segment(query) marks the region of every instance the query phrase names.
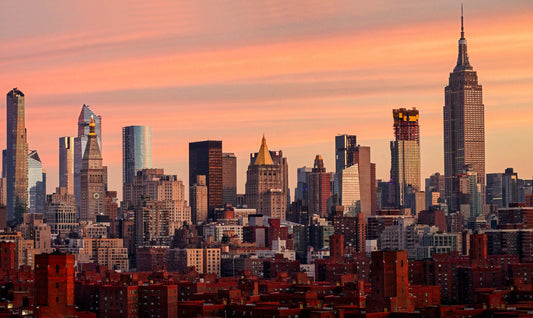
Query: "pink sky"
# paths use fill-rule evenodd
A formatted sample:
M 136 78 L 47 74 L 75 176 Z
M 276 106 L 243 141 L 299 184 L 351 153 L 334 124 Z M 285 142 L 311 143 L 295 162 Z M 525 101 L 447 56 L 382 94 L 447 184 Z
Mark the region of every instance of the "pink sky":
M 0 85 L 6 94 L 13 87 L 19 87 L 26 95 L 26 124 L 30 149 L 37 149 L 48 174 L 48 192 L 57 187 L 58 137 L 76 135 L 76 120 L 84 102 L 103 117 L 103 160 L 110 168 L 110 189 L 121 190 L 121 127 L 129 125 L 150 125 L 152 129 L 153 165 L 187 180 L 188 142 L 208 139 L 222 139 L 224 152 L 235 152 L 238 158 L 238 189 L 243 192 L 249 153 L 257 151 L 264 131 L 270 149 L 283 150 L 289 161 L 291 188 L 296 184 L 296 167 L 311 166 L 316 154 L 322 154 L 328 171 L 334 169 L 334 136 L 339 133 L 357 134 L 360 145 L 371 145 L 378 178 L 388 179 L 390 166 L 389 142 L 392 137 L 392 107 L 417 107 L 420 111 L 423 178 L 443 169 L 442 107 L 444 102 L 444 87 L 456 61 L 460 1 L 409 1 L 381 0 L 366 4 L 349 1 L 113 1 L 99 3 L 63 0 L 43 2 L 5 1 L 0 6 L 1 69 Z M 485 109 L 487 173 L 502 171 L 513 166 L 521 178 L 533 178 L 533 166 L 528 158 L 532 157 L 533 110 L 533 2 L 523 1 L 465 1 L 465 28 L 470 59 L 483 87 Z M 0 144 L 5 148 L 5 110 L 0 115 Z

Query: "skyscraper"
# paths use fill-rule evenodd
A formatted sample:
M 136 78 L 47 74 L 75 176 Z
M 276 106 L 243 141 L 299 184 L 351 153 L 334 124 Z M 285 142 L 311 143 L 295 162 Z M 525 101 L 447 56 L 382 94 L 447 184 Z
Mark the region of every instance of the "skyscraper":
M 222 192 L 223 200 L 223 204 L 230 204 L 235 207 L 237 204 L 237 159 L 234 153 L 222 153 L 223 177 L 223 194 Z
M 190 187 L 190 197 L 191 219 L 192 223 L 196 225 L 197 224 L 202 222 L 206 222 L 208 217 L 207 195 L 206 177 L 202 175 L 197 175 L 197 182 Z
M 408 185 L 415 191 L 421 191 L 420 178 L 420 150 L 419 127 L 418 123 L 419 115 L 419 111 L 414 108 L 410 110 L 403 108 L 398 109 L 393 109 L 394 129 L 395 140 L 390 142 L 391 158 L 391 168 L 390 172 L 391 178 L 394 184 L 394 203 L 397 208 L 405 206 Z
M 132 182 L 133 178 L 138 170 L 149 168 L 152 168 L 151 145 L 151 130 L 150 126 L 128 126 L 122 128 L 123 146 L 123 183 Z
M 82 165 L 84 155 L 89 137 L 90 129 L 89 125 L 91 121 L 91 117 L 94 121 L 95 127 L 94 126 L 97 143 L 100 150 L 100 154 L 102 154 L 101 133 L 101 117 L 96 115 L 89 107 L 90 106 L 83 104 L 78 120 L 78 135 L 74 140 L 74 191 L 79 211 L 80 210 L 81 194 L 80 182 Z
M 222 141 L 213 141 L 209 140 L 207 141 L 195 142 L 189 143 L 189 185 L 195 184 L 197 175 L 205 175 L 208 189 L 208 201 L 209 213 L 213 213 L 215 208 L 220 206 L 223 204 L 222 197 L 223 181 L 222 162 Z
M 96 132 L 96 126 L 94 118 L 91 118 L 89 126 L 90 130 L 88 137 L 87 144 L 84 152 L 80 174 L 80 194 L 81 198 L 80 205 L 80 220 L 95 222 L 97 215 L 104 215 L 104 198 L 105 190 L 104 171 L 102 163 L 102 158 Z
M 66 188 L 67 192 L 74 195 L 74 137 L 60 137 L 59 140 L 59 186 Z
M 276 218 L 285 219 L 286 214 L 287 200 L 286 185 L 285 181 L 287 168 L 286 158 L 282 157 L 281 152 L 275 152 L 276 156 L 276 161 L 273 160 L 272 155 L 267 146 L 265 137 L 263 136 L 262 142 L 258 153 L 251 154 L 250 163 L 247 170 L 246 193 L 246 203 L 249 208 L 256 209 L 257 213 Z
M 328 217 L 328 208 L 327 201 L 331 196 L 331 174 L 327 173 L 323 161 L 322 156 L 316 155 L 312 172 L 308 175 L 309 191 L 309 205 L 308 209 L 309 215 L 316 214 L 320 215 L 322 217 Z
M 42 163 L 36 150 L 32 150 L 28 155 L 28 199 L 29 197 L 28 211 L 31 213 L 45 213 L 46 189 L 46 174 L 43 170 Z
M 345 135 L 339 135 L 335 137 L 336 162 L 336 168 L 335 172 L 338 173 L 344 169 L 353 165 L 354 163 L 354 155 L 357 144 L 356 135 L 349 135 L 343 134 Z
M 25 124 L 25 113 L 24 94 L 15 87 L 7 94 L 6 135 L 6 161 L 4 167 L 6 171 L 7 183 L 7 220 L 13 220 L 18 224 L 22 223 L 23 215 L 27 210 L 28 200 L 28 161 L 27 156 L 28 152 L 28 148 Z
M 484 124 L 484 106 L 482 100 L 482 86 L 478 84 L 477 74 L 469 62 L 467 51 L 467 42 L 464 36 L 463 17 L 461 15 L 461 36 L 459 40 L 459 48 L 457 64 L 449 77 L 449 83 L 445 90 L 445 105 L 443 109 L 444 121 L 444 155 L 446 198 L 451 211 L 458 210 L 457 183 L 454 178 L 468 165 L 477 175 L 477 182 L 481 185 L 482 202 L 485 202 L 485 147 Z

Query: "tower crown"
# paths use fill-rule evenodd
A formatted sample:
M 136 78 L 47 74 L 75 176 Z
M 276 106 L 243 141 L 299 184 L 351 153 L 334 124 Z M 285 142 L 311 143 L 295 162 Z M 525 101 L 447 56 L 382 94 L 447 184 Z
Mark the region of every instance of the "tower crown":
M 90 129 L 90 131 L 89 135 L 96 135 L 95 130 L 96 125 L 94 119 L 94 118 L 91 114 L 91 121 L 89 125 Z
M 255 160 L 254 165 L 272 165 L 274 164 L 271 156 L 266 143 L 266 139 L 264 135 L 263 134 L 262 142 L 259 151 Z
M 457 64 L 454 69 L 454 73 L 455 72 L 466 70 L 471 70 L 473 69 L 469 62 L 467 51 L 467 42 L 464 36 L 463 10 L 463 5 L 461 5 L 461 36 L 459 40 L 459 50 L 458 55 Z

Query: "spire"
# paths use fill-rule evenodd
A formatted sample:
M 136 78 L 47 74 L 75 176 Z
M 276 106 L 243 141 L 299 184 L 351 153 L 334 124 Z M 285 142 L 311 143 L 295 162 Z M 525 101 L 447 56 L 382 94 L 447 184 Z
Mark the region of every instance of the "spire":
M 454 69 L 454 72 L 457 72 L 465 70 L 471 70 L 473 69 L 469 62 L 467 51 L 467 42 L 464 36 L 464 27 L 463 10 L 463 6 L 461 3 L 461 37 L 459 40 L 459 50 L 457 64 Z
M 263 133 L 262 142 L 260 148 L 255 160 L 254 165 L 272 165 L 274 164 L 271 156 L 266 143 L 266 139 Z
M 89 135 L 96 135 L 95 130 L 95 125 L 96 127 L 95 123 L 94 118 L 91 114 L 91 120 L 89 126 L 90 127 L 90 131 Z

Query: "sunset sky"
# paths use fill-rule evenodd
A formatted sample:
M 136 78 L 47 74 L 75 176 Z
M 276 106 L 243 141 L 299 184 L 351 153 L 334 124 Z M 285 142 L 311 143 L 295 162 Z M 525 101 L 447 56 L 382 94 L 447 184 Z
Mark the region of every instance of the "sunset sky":
M 388 0 L 366 1 L 243 1 L 239 0 L 191 1 L 164 0 L 160 1 L 2 1 L 0 5 L 0 39 L 1 91 L 5 94 L 16 86 L 26 95 L 26 123 L 29 147 L 37 150 L 48 174 L 48 192 L 53 192 L 58 183 L 58 137 L 76 135 L 77 118 L 84 103 L 102 117 L 104 163 L 110 170 L 109 189 L 121 191 L 122 166 L 121 127 L 131 125 L 150 125 L 152 129 L 153 167 L 162 168 L 188 182 L 188 142 L 208 139 L 223 140 L 223 151 L 236 153 L 238 160 L 238 192 L 243 193 L 249 154 L 258 150 L 263 132 L 271 150 L 282 150 L 288 159 L 290 187 L 296 186 L 296 167 L 311 166 L 316 154 L 322 154 L 328 171 L 334 171 L 334 136 L 339 133 L 356 134 L 360 144 L 372 146 L 372 159 L 377 165 L 377 178 L 388 179 L 390 166 L 389 142 L 393 137 L 391 108 L 415 107 L 420 111 L 422 168 L 424 178 L 435 172 L 443 172 L 442 108 L 444 104 L 444 88 L 456 62 L 460 23 L 460 1 L 408 1 Z M 533 1 L 513 0 L 465 0 L 465 27 L 470 63 L 478 73 L 485 105 L 486 173 L 503 172 L 506 167 L 514 167 L 520 177 L 530 179 L 533 173 Z M 5 148 L 5 111 L 0 111 L 0 146 Z

